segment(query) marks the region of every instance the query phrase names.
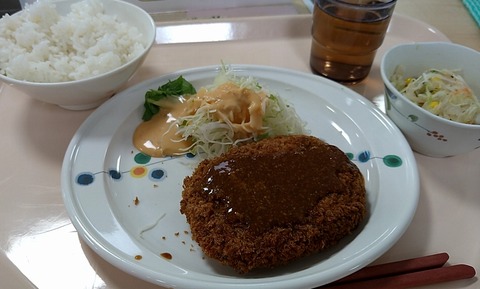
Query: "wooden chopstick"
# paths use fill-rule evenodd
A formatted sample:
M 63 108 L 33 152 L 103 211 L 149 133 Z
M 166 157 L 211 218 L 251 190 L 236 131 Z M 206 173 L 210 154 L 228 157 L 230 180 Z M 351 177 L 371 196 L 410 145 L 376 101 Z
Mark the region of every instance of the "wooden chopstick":
M 424 270 L 442 267 L 449 259 L 449 255 L 446 253 L 440 253 L 431 255 L 394 262 L 370 266 L 362 269 L 330 284 L 331 285 L 335 285 L 348 282 L 354 282 L 369 279 L 388 277 L 390 276 L 408 273 Z
M 461 264 L 459 265 L 455 265 L 410 273 L 397 275 L 376 279 L 369 279 L 362 281 L 357 281 L 345 283 L 337 285 L 327 286 L 320 288 L 343 289 L 402 289 L 435 284 L 439 283 L 471 278 L 475 276 L 475 269 L 468 265 Z

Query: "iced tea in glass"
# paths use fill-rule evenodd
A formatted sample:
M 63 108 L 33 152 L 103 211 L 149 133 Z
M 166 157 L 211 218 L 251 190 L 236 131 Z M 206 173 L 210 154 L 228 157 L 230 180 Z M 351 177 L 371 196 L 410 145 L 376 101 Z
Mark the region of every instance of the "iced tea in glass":
M 315 0 L 313 16 L 312 39 L 310 65 L 314 73 L 321 75 L 339 82 L 348 83 L 355 83 L 364 79 L 369 73 L 377 50 L 383 42 L 397 0 L 374 1 L 356 0 Z

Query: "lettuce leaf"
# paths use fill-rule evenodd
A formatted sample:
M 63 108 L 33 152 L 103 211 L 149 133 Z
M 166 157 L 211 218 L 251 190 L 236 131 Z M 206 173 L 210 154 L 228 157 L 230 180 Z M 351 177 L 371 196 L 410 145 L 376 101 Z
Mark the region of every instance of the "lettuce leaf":
M 164 84 L 157 89 L 151 89 L 146 92 L 144 106 L 145 110 L 142 119 L 146 121 L 150 120 L 153 116 L 159 112 L 161 108 L 160 104 L 162 99 L 170 97 L 176 97 L 184 95 L 191 95 L 196 94 L 196 91 L 192 84 L 183 78 L 183 76 L 179 76 L 178 78 L 173 81 L 169 80 L 168 83 Z

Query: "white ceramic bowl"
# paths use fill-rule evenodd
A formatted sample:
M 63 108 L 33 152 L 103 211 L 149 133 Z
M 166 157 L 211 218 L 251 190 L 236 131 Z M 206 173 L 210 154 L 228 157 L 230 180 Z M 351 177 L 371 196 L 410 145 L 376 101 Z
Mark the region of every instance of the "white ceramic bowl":
M 480 94 L 480 52 L 460 45 L 447 42 L 424 42 L 419 43 L 402 44 L 389 49 L 384 55 L 381 62 L 381 76 L 385 85 L 385 97 L 386 113 L 402 131 L 414 151 L 433 157 L 444 157 L 456 155 L 468 152 L 480 147 L 480 125 L 463 124 L 442 118 L 427 111 L 412 102 L 399 92 L 389 80 L 398 65 L 403 65 L 406 77 L 417 77 L 423 72 L 430 68 L 443 69 L 461 69 L 463 77 L 479 98 Z
M 92 77 L 80 80 L 50 83 L 42 83 L 18 80 L 0 74 L 0 80 L 15 87 L 30 96 L 41 101 L 58 105 L 64 108 L 74 110 L 82 110 L 94 108 L 98 106 L 114 94 L 130 79 L 140 66 L 154 43 L 156 30 L 154 21 L 147 12 L 135 5 L 119 0 L 102 0 L 107 15 L 116 15 L 117 19 L 137 28 L 141 32 L 144 39 L 145 47 L 144 51 L 138 56 L 114 70 Z M 62 0 L 54 2 L 59 15 L 67 15 L 70 11 L 71 5 L 82 0 Z

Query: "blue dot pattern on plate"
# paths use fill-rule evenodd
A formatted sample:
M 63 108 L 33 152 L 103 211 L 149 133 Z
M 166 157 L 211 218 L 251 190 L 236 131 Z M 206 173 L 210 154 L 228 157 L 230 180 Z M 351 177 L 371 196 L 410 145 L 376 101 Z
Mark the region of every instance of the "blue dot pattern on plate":
M 83 173 L 79 175 L 76 180 L 77 184 L 82 185 L 88 185 L 94 182 L 95 177 L 93 173 Z
M 151 181 L 156 182 L 162 181 L 166 177 L 167 173 L 166 169 L 155 167 L 149 170 L 148 168 L 163 162 L 175 159 L 173 158 L 162 159 L 158 161 L 151 162 L 152 158 L 142 153 L 138 153 L 134 155 L 134 160 L 137 165 L 125 171 L 120 171 L 113 169 L 106 171 L 100 171 L 95 173 L 89 172 L 83 172 L 76 177 L 76 182 L 78 185 L 87 186 L 93 183 L 97 174 L 108 174 L 111 179 L 115 181 L 120 181 L 127 172 L 132 178 L 141 178 L 148 176 Z M 376 157 L 372 156 L 371 151 L 366 150 L 356 154 L 347 151 L 346 155 L 351 161 L 361 163 L 366 163 L 374 159 L 382 159 L 385 166 L 392 168 L 400 167 L 403 163 L 402 159 L 398 156 L 393 154 L 382 157 Z M 186 154 L 185 158 L 193 158 L 196 156 L 192 154 Z
M 108 171 L 110 172 L 108 172 L 111 178 L 117 180 L 121 179 L 122 175 L 122 173 L 116 170 L 112 170 L 114 169 L 110 170 Z

